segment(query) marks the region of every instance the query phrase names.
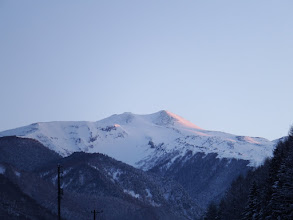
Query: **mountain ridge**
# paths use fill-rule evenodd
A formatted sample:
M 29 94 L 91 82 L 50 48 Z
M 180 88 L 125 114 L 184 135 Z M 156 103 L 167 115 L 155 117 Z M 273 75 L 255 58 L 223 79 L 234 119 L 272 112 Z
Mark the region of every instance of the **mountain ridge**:
M 128 112 L 121 114 L 116 114 L 96 122 L 82 121 L 71 121 L 41 122 L 18 128 L 0 132 L 0 137 L 13 135 L 21 137 L 26 137 L 36 139 L 49 148 L 63 156 L 67 156 L 75 152 L 82 151 L 92 153 L 98 152 L 103 153 L 136 167 L 144 161 L 147 162 L 149 157 L 157 157 L 175 151 L 179 151 L 182 156 L 190 150 L 194 153 L 200 152 L 207 153 L 217 153 L 219 158 L 232 158 L 250 160 L 250 166 L 257 166 L 261 164 L 265 157 L 271 157 L 275 143 L 263 138 L 255 137 L 239 136 L 222 132 L 205 130 L 199 127 L 179 116 L 166 110 L 163 110 L 152 114 L 144 115 L 139 115 Z M 146 165 L 144 165 L 145 169 L 151 169 Z
M 27 126 L 0 132 L 0 137 L 13 135 L 19 137 L 37 140 L 47 148 L 65 159 L 76 152 L 95 153 L 100 153 L 144 172 L 172 180 L 181 185 L 190 197 L 198 206 L 197 211 L 204 210 L 211 201 L 219 201 L 223 196 L 233 180 L 240 175 L 244 175 L 249 171 L 262 164 L 266 157 L 271 157 L 277 141 L 270 141 L 264 138 L 233 135 L 225 132 L 204 130 L 181 117 L 173 113 L 164 110 L 148 115 L 138 115 L 127 112 L 122 114 L 114 115 L 96 122 L 79 121 L 63 122 L 53 122 L 35 123 Z M 124 188 L 128 194 L 135 197 L 141 192 Z

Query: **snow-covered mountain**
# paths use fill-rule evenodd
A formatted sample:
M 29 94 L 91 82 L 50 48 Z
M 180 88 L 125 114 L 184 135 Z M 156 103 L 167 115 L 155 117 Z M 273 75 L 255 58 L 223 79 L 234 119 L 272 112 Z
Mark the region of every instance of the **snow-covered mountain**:
M 183 188 L 196 206 L 191 205 L 199 215 L 205 211 L 211 201 L 219 202 L 234 179 L 241 175 L 245 175 L 248 171 L 261 164 L 266 157 L 270 157 L 277 142 L 257 137 L 239 136 L 222 132 L 205 130 L 177 115 L 167 111 L 160 111 L 154 114 L 144 115 L 138 115 L 130 113 L 125 113 L 118 115 L 113 115 L 105 119 L 95 122 L 56 122 L 38 123 L 6 131 L 0 132 L 0 136 L 16 136 L 34 139 L 40 142 L 46 147 L 56 152 L 58 157 L 63 156 L 65 160 L 75 152 L 101 153 L 139 169 L 143 173 L 154 175 L 164 179 L 171 180 Z M 13 151 L 13 142 L 8 140 L 6 152 Z M 130 186 L 124 193 L 135 192 L 141 191 Z M 18 158 L 15 161 L 15 156 L 11 156 L 9 161 L 15 162 L 23 161 Z M 1 160 L 7 164 L 7 159 L 3 153 Z M 164 185 L 164 181 L 159 180 L 158 185 Z M 142 177 L 138 177 L 135 182 L 140 182 Z M 32 148 L 31 149 L 34 154 L 40 154 Z M 27 162 L 29 154 L 24 153 Z M 75 173 L 83 173 L 76 168 Z M 74 161 L 83 160 L 81 156 Z M 152 178 L 145 176 L 144 181 Z M 17 157 L 22 157 L 17 152 Z M 46 155 L 41 154 L 44 159 Z M 185 200 L 178 199 L 184 203 Z M 77 178 L 74 182 L 78 183 Z
M 47 147 L 55 151 L 64 157 L 76 152 L 82 151 L 90 153 L 103 153 L 135 167 L 148 170 L 156 166 L 159 160 L 167 154 L 174 157 L 165 165 L 169 168 L 176 159 L 184 156 L 187 152 L 192 154 L 201 153 L 207 154 L 212 153 L 217 153 L 217 158 L 240 159 L 250 161 L 249 166 L 258 166 L 263 162 L 264 158 L 272 156 L 272 153 L 275 143 L 263 138 L 255 137 L 239 136 L 222 132 L 205 130 L 177 115 L 168 111 L 163 110 L 153 114 L 145 115 L 138 115 L 130 113 L 125 113 L 118 115 L 113 115 L 105 119 L 95 122 L 56 122 L 36 123 L 26 126 L 6 131 L 0 132 L 0 137 L 13 135 L 21 137 L 26 137 L 38 140 Z

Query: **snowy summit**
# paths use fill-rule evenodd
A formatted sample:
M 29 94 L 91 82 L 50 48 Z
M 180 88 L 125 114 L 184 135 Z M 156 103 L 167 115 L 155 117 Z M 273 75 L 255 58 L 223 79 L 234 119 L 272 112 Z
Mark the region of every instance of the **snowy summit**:
M 74 152 L 81 151 L 92 153 L 96 152 L 103 153 L 117 159 L 136 167 L 146 170 L 152 168 L 161 157 L 167 154 L 172 154 L 174 157 L 173 162 L 177 157 L 182 157 L 188 152 L 194 154 L 200 152 L 207 153 L 216 153 L 219 158 L 230 158 L 241 159 L 250 161 L 250 166 L 259 166 L 267 156 L 271 158 L 275 143 L 263 138 L 255 137 L 239 136 L 222 132 L 205 130 L 177 115 L 168 111 L 163 110 L 149 115 L 138 115 L 130 113 L 125 113 L 111 116 L 102 120 L 95 122 L 88 122 L 84 121 L 76 122 L 55 122 L 35 123 L 27 126 L 0 132 L 0 136 L 9 136 L 13 135 L 35 139 L 39 141 L 47 147 L 63 156 L 68 156 Z

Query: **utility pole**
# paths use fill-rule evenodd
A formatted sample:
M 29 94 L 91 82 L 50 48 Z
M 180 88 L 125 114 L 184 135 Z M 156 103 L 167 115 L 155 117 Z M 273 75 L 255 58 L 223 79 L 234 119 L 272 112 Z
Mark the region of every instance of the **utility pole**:
M 58 220 L 61 220 L 61 201 L 63 193 L 63 189 L 61 187 L 61 176 L 63 172 L 62 170 L 61 172 L 61 167 L 58 163 L 58 178 L 57 182 L 58 188 Z
M 103 210 L 99 211 L 94 210 L 90 212 L 94 214 L 94 218 L 92 219 L 96 220 L 96 214 L 99 214 L 103 212 Z

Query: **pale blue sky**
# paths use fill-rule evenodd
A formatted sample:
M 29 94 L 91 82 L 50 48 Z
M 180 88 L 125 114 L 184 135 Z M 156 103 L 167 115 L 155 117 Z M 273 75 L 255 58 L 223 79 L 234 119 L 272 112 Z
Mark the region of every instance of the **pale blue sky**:
M 140 114 L 147 114 L 165 109 L 177 114 L 205 129 L 218 130 L 240 135 L 258 136 L 273 139 L 286 135 L 293 120 L 293 1 L 251 0 L 240 1 L 230 0 L 212 1 L 198 0 L 182 1 L 144 0 L 64 1 L 0 0 L 0 97 L 1 101 L 0 124 L 0 131 L 21 126 L 40 121 L 73 120 L 85 120 L 96 121 L 114 114 L 129 112 Z

